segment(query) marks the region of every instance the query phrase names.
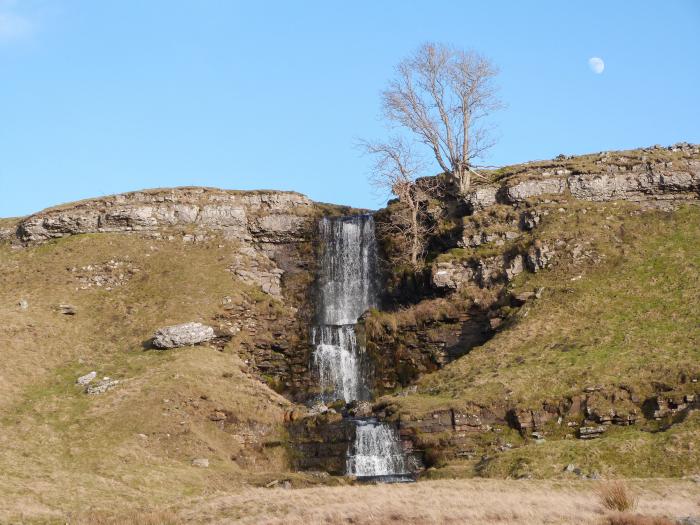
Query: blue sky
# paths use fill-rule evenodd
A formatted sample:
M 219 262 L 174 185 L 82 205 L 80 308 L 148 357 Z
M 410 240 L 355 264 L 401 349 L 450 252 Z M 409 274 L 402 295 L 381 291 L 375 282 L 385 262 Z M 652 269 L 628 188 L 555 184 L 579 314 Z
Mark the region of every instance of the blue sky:
M 373 208 L 383 205 L 366 182 L 370 161 L 354 147 L 357 138 L 383 138 L 388 133 L 379 118 L 379 96 L 396 63 L 427 39 L 475 49 L 491 58 L 500 67 L 500 96 L 507 105 L 494 119 L 500 139 L 487 161 L 499 165 L 554 156 L 682 141 L 700 142 L 700 1 L 647 1 L 497 2 L 377 0 L 271 2 L 139 0 L 0 0 L 0 216 L 24 215 L 54 204 L 100 195 L 151 187 L 202 185 L 236 189 L 268 188 L 297 190 L 317 200 Z M 586 61 L 595 55 L 606 61 L 603 74 L 593 74 Z

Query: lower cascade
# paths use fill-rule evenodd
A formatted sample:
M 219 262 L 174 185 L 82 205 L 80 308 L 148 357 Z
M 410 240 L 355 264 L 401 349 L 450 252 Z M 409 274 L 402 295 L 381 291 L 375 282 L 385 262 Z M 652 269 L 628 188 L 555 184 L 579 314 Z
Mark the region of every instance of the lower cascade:
M 323 326 L 315 327 L 312 331 L 312 342 L 315 348 L 313 356 L 313 365 L 318 374 L 320 385 L 322 389 L 320 396 L 322 402 L 331 402 L 337 399 L 341 399 L 347 402 L 368 399 L 369 395 L 362 379 L 363 378 L 360 367 L 361 357 L 358 352 L 357 344 L 353 325 L 346 326 Z
M 384 423 L 378 422 L 375 418 L 365 420 L 357 420 L 355 443 L 352 450 L 348 454 L 346 464 L 346 473 L 362 478 L 371 478 L 397 481 L 410 475 L 405 456 L 402 449 L 401 444 L 393 428 Z
M 312 365 L 317 374 L 320 388 L 320 401 L 325 403 L 341 400 L 348 402 L 371 399 L 364 349 L 358 345 L 355 333 L 355 324 L 360 316 L 370 308 L 378 305 L 377 253 L 373 218 L 370 214 L 357 216 L 322 219 L 319 225 L 322 248 L 319 272 L 318 323 L 311 331 L 311 341 L 314 347 Z M 410 474 L 401 444 L 393 428 L 372 418 L 356 420 L 355 442 L 347 453 L 346 473 L 361 478 L 371 478 L 383 481 L 401 481 Z

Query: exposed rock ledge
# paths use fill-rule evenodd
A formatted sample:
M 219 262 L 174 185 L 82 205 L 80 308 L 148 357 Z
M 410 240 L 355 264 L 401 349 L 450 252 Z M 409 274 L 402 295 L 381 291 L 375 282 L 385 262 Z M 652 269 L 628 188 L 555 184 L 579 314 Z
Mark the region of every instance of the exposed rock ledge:
M 178 188 L 139 191 L 83 201 L 60 207 L 48 209 L 27 217 L 18 224 L 16 235 L 22 243 L 36 243 L 76 234 L 103 232 L 156 232 L 173 227 L 183 226 L 222 231 L 227 237 L 263 243 L 287 243 L 308 240 L 311 229 L 310 225 L 313 215 L 313 201 L 298 193 L 278 191 L 229 191 L 210 188 L 184 187 Z
M 700 158 L 682 161 L 641 164 L 632 167 L 631 171 L 612 171 L 608 173 L 584 173 L 572 174 L 566 170 L 560 170 L 553 175 L 549 174 L 533 173 L 536 177 L 514 183 L 490 184 L 479 187 L 468 195 L 467 202 L 474 211 L 480 210 L 497 203 L 513 204 L 544 195 L 556 195 L 568 193 L 576 199 L 596 201 L 627 200 L 631 201 L 696 199 L 700 197 Z

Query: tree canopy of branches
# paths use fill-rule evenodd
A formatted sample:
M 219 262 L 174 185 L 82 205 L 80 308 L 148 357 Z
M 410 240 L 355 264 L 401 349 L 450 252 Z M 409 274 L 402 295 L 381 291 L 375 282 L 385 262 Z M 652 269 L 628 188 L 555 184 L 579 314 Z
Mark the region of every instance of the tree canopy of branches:
M 419 192 L 414 182 L 426 165 L 422 162 L 426 155 L 417 155 L 408 140 L 422 147 L 454 184 L 462 196 L 470 190 L 473 173 L 478 176 L 476 161 L 494 144 L 486 118 L 501 105 L 492 82 L 498 71 L 489 60 L 475 52 L 455 49 L 442 44 L 426 43 L 396 67 L 396 75 L 382 95 L 383 115 L 391 126 L 402 129 L 403 133 L 384 142 L 363 142 L 366 152 L 376 156 L 372 179 L 375 185 L 386 188 L 398 197 L 408 210 L 406 233 L 410 238 L 410 257 L 413 265 L 417 266 L 423 243 L 421 237 L 425 232 L 421 229 Z
M 411 265 L 416 269 L 425 249 L 424 242 L 428 227 L 421 217 L 421 205 L 423 198 L 422 192 L 415 182 L 416 175 L 422 167 L 420 161 L 413 153 L 409 145 L 398 136 L 385 143 L 377 142 L 364 142 L 363 146 L 367 152 L 374 156 L 375 162 L 370 180 L 374 186 L 380 189 L 387 189 L 397 196 L 404 207 L 394 219 L 391 225 L 392 230 L 405 240 L 407 244 Z
M 462 194 L 470 189 L 471 175 L 475 173 L 476 163 L 494 143 L 489 127 L 485 120 L 491 113 L 501 107 L 493 81 L 498 72 L 497 68 L 485 57 L 473 51 L 458 50 L 442 44 L 426 43 L 396 67 L 396 75 L 382 95 L 383 114 L 389 123 L 409 131 L 417 142 L 426 146 L 441 170 L 453 178 Z

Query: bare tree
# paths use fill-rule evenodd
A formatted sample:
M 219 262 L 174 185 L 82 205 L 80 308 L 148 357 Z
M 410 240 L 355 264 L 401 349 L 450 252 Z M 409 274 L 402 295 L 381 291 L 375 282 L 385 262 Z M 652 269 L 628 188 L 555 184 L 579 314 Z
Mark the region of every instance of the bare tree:
M 400 202 L 405 206 L 404 213 L 399 213 L 393 222 L 393 227 L 407 242 L 409 246 L 410 260 L 412 266 L 416 268 L 423 249 L 423 237 L 419 220 L 420 204 L 418 196 L 418 189 L 415 183 L 416 175 L 420 168 L 417 158 L 403 139 L 395 137 L 386 143 L 364 143 L 366 151 L 376 157 L 370 181 L 377 189 L 387 190 L 398 197 Z
M 416 177 L 422 166 L 419 158 L 413 154 L 409 145 L 399 137 L 393 137 L 386 143 L 362 141 L 361 145 L 368 153 L 374 156 L 375 160 L 370 181 L 377 189 L 390 192 L 398 197 L 404 208 L 395 215 L 391 225 L 394 232 L 398 234 L 407 242 L 411 265 L 417 269 L 425 247 L 424 242 L 426 231 L 425 223 L 421 219 L 421 203 L 424 199 L 416 182 Z
M 475 52 L 458 50 L 441 44 L 425 43 L 411 56 L 399 64 L 396 69 L 397 76 L 383 93 L 383 108 L 386 119 L 391 123 L 411 131 L 418 142 L 428 147 L 438 165 L 455 183 L 460 193 L 463 194 L 470 190 L 472 173 L 478 175 L 475 163 L 494 143 L 483 120 L 501 105 L 492 82 L 498 71 L 489 60 Z

